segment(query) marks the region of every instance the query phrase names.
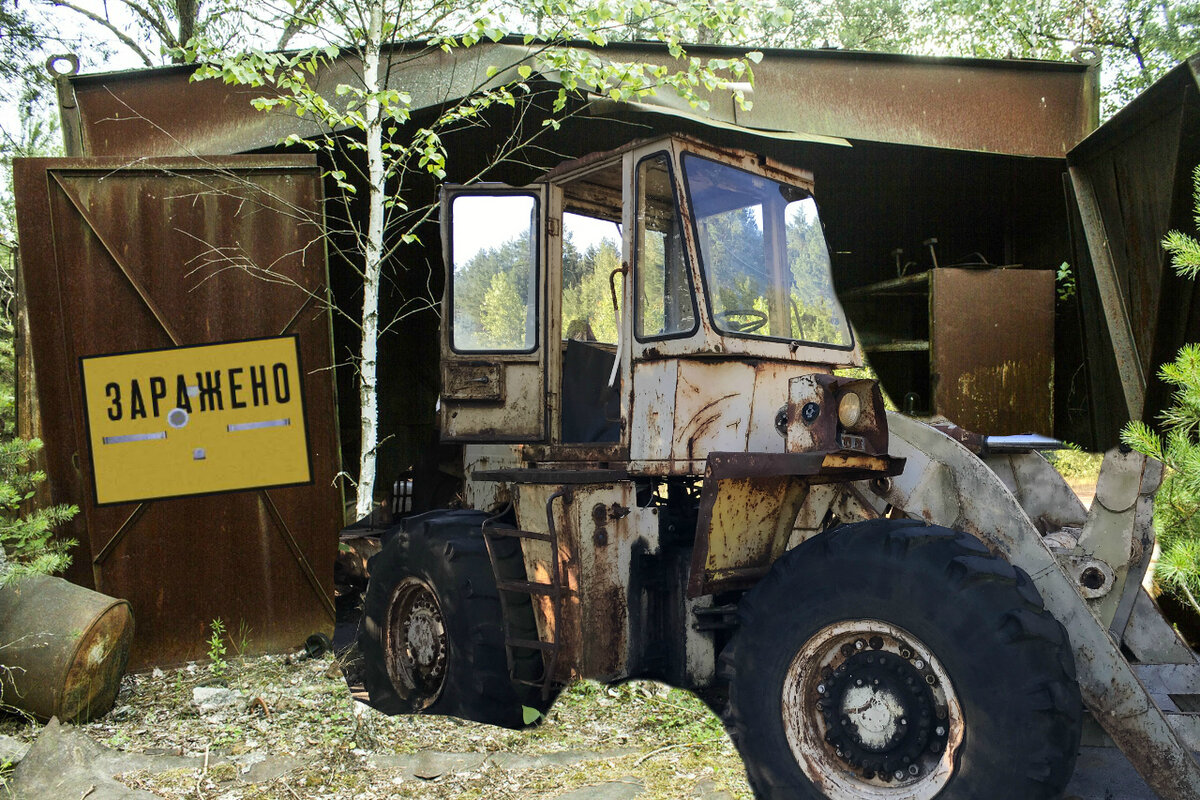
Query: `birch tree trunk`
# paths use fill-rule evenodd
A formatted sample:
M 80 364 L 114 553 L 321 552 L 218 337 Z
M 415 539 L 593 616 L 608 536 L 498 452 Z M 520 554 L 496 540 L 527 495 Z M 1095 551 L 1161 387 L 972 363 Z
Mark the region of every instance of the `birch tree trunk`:
M 378 437 L 377 345 L 379 326 L 379 303 L 384 231 L 384 165 L 382 149 L 383 124 L 379 94 L 381 41 L 383 33 L 383 15 L 382 0 L 369 0 L 369 17 L 364 45 L 365 133 L 368 168 L 368 225 L 364 244 L 363 307 L 362 314 L 360 364 L 361 447 L 357 489 L 356 516 L 361 519 L 371 513 L 373 507 Z

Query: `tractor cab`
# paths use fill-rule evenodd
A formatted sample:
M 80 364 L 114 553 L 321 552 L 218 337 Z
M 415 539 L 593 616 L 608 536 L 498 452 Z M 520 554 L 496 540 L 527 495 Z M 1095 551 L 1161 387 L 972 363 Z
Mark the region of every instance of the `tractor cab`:
M 525 188 L 488 184 L 448 187 L 442 195 L 442 227 L 447 273 L 442 344 L 441 432 L 446 441 L 527 444 L 521 451 L 543 462 L 620 462 L 635 474 L 700 475 L 708 452 L 784 452 L 790 379 L 808 373 L 829 374 L 835 366 L 862 363 L 853 332 L 834 292 L 830 255 L 815 202 L 811 174 L 741 150 L 719 149 L 685 136 L 670 136 L 567 162 Z

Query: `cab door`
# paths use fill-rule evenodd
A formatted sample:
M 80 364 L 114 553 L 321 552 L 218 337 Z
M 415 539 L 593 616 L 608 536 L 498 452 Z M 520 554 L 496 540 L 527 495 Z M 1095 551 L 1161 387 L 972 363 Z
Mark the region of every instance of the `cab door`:
M 516 443 L 547 441 L 545 377 L 546 261 L 547 196 L 545 185 L 517 188 L 501 184 L 475 184 L 469 187 L 446 187 L 441 195 L 441 229 L 446 278 L 441 331 L 441 367 L 440 428 L 443 441 Z

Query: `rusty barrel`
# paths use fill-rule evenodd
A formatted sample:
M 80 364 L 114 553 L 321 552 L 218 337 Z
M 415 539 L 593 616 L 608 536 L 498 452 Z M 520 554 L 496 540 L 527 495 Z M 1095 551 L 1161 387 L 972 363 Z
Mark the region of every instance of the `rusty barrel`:
M 53 715 L 64 721 L 81 722 L 102 715 L 113 706 L 127 663 L 133 635 L 133 617 L 128 601 L 115 599 L 57 578 L 39 575 L 16 579 L 0 589 L 0 690 L 0 701 L 46 720 Z

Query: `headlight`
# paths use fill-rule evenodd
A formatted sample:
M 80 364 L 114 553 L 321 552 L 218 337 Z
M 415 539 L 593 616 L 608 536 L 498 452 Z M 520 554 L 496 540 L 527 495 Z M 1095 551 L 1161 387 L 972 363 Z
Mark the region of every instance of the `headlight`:
M 858 394 L 852 391 L 848 391 L 841 397 L 838 407 L 838 415 L 839 421 L 844 428 L 849 429 L 853 429 L 861 419 L 863 410 L 861 400 Z

